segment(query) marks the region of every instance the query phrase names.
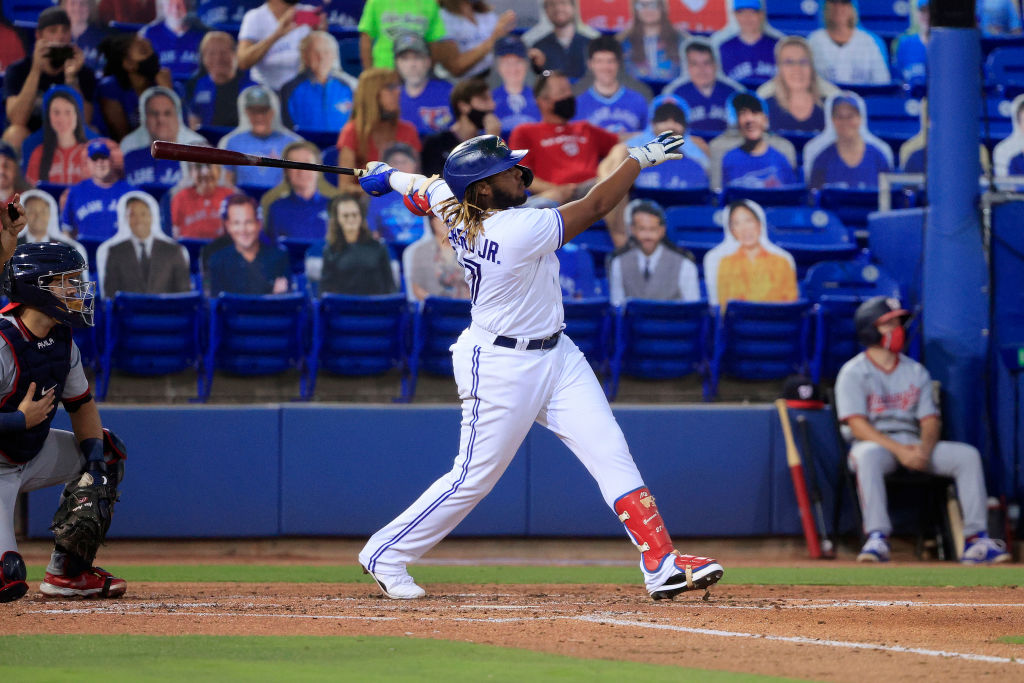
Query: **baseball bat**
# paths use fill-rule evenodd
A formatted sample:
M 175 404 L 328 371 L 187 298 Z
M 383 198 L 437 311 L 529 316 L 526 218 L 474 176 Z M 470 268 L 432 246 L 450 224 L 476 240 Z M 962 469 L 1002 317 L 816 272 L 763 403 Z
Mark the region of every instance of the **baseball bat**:
M 811 512 L 804 474 L 799 452 L 796 447 L 788 414 L 788 410 L 785 399 L 777 399 L 775 402 L 783 432 L 785 443 L 787 460 L 798 505 L 803 532 L 811 559 L 820 559 L 822 555 L 818 537 Z
M 953 539 L 955 558 L 958 560 L 962 559 L 962 555 L 964 550 L 965 540 L 962 514 L 956 493 L 955 486 L 951 484 L 947 489 L 947 496 L 946 503 L 951 535 Z
M 192 162 L 196 163 L 241 166 L 260 166 L 291 169 L 307 170 L 345 175 L 362 176 L 363 170 L 320 164 L 292 161 L 248 154 L 214 147 L 184 144 L 159 140 L 151 143 L 151 155 L 156 159 Z
M 807 462 L 807 471 L 810 487 L 810 497 L 813 508 L 815 523 L 819 538 L 822 557 L 826 559 L 835 559 L 835 545 L 828 532 L 824 516 L 822 495 L 819 485 L 816 471 L 817 467 L 816 459 L 810 446 L 809 431 L 807 420 L 803 414 L 797 414 L 796 420 L 799 431 L 800 443 L 804 458 Z

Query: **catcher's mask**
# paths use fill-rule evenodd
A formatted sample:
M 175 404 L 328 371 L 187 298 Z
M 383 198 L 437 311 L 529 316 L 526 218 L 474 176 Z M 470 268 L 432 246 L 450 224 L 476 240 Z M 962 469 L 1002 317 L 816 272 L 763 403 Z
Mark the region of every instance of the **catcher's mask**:
M 2 279 L 2 290 L 13 304 L 21 304 L 37 309 L 61 323 L 70 326 L 80 325 L 94 326 L 94 311 L 95 283 L 85 280 L 86 261 L 77 250 L 69 245 L 57 242 L 21 244 L 4 268 Z

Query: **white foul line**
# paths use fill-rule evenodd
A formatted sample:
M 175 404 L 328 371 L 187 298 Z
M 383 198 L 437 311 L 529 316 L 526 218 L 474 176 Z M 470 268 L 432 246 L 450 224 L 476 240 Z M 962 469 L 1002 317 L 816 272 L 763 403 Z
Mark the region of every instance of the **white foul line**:
M 577 616 L 574 620 L 586 622 L 681 632 L 723 637 L 759 639 L 799 644 L 818 645 L 851 649 L 875 650 L 891 652 L 916 654 L 935 657 L 952 658 L 993 663 L 1011 663 L 1024 664 L 1024 660 L 986 655 L 917 648 L 831 640 L 794 636 L 782 636 L 688 627 L 604 618 L 597 616 Z

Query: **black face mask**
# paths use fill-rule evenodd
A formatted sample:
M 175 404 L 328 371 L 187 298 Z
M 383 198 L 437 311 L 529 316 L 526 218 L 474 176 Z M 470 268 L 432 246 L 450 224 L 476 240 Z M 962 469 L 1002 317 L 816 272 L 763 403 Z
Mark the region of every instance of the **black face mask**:
M 553 113 L 558 116 L 567 120 L 571 119 L 575 116 L 576 110 L 576 101 L 574 97 L 571 96 L 557 101 L 553 104 Z
M 158 56 L 154 53 L 138 63 L 138 71 L 140 75 L 148 79 L 154 79 L 159 72 L 161 67 Z
M 380 121 L 393 121 L 399 118 L 399 111 L 390 111 L 382 109 L 380 111 Z
M 484 127 L 484 119 L 491 112 L 474 108 L 473 107 L 467 115 L 467 117 L 477 130 L 482 130 Z
M 288 5 L 293 5 L 298 4 L 299 0 L 282 0 Z

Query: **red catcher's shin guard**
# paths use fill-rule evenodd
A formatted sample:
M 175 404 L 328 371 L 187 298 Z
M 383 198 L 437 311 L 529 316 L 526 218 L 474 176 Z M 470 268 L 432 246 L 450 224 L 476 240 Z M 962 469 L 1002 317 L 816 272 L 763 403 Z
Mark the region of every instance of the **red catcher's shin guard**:
M 674 550 L 670 537 L 655 503 L 655 499 L 645 486 L 626 494 L 615 501 L 614 508 L 616 513 L 642 554 L 644 565 L 650 572 L 656 570 L 661 559 Z

